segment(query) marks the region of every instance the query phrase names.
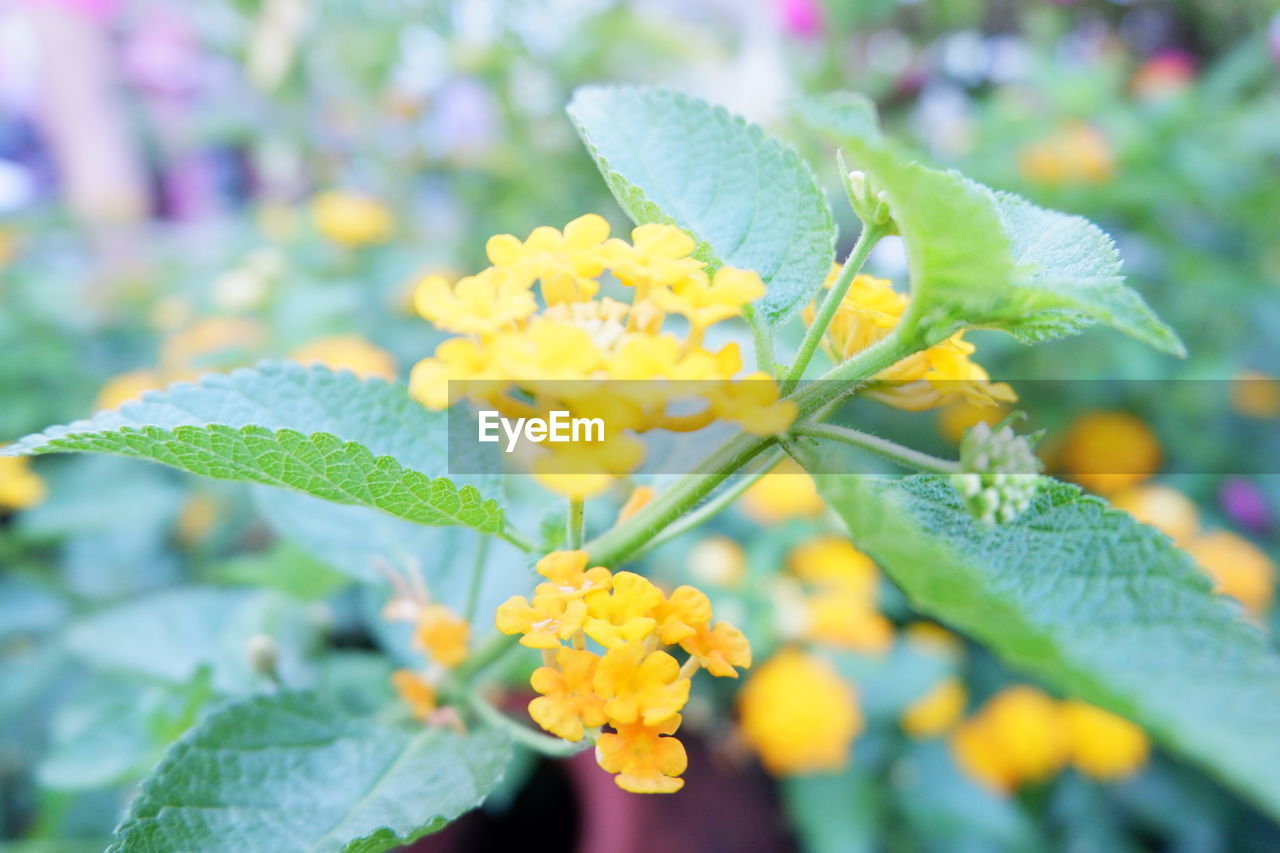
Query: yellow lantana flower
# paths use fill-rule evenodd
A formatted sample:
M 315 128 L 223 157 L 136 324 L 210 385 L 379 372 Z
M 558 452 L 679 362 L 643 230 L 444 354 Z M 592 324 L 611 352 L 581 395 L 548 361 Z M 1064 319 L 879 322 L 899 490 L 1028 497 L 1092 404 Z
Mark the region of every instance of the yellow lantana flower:
M 42 501 L 46 493 L 45 483 L 30 467 L 30 460 L 25 457 L 0 457 L 0 509 L 25 509 L 34 506 Z
M 679 777 L 687 768 L 687 754 L 682 744 L 672 736 L 679 728 L 682 717 L 675 715 L 654 726 L 637 723 L 618 725 L 615 732 L 602 734 L 596 744 L 597 763 L 608 772 L 616 774 L 615 782 L 620 788 L 635 793 L 672 793 L 681 789 L 684 783 Z
M 451 286 L 445 277 L 438 275 L 429 275 L 419 283 L 414 292 L 414 307 L 419 315 L 441 329 L 460 334 L 492 335 L 532 316 L 537 310 L 536 301 L 527 283 L 497 268 L 490 268 L 476 275 L 464 277 Z
M 997 405 L 1015 400 L 1016 396 L 1006 384 L 990 382 L 987 373 L 969 358 L 975 348 L 963 340 L 963 331 L 930 348 L 914 354 L 881 372 L 876 378 L 889 384 L 874 385 L 866 394 L 886 404 L 913 411 L 937 407 L 961 398 L 977 405 Z M 824 344 L 833 361 L 844 361 L 884 338 L 895 328 L 905 314 L 910 301 L 908 296 L 895 290 L 890 281 L 863 274 L 854 277 L 824 336 Z M 817 310 L 811 304 L 802 315 L 807 323 L 812 322 Z M 828 277 L 826 287 L 831 287 L 841 270 L 837 264 Z
M 656 289 L 678 285 L 693 276 L 702 274 L 703 263 L 689 256 L 696 250 L 696 243 L 687 233 L 675 226 L 651 223 L 639 226 L 633 230 L 631 243 L 617 239 L 609 239 L 602 248 L 601 257 L 622 284 L 637 289 L 637 300 L 646 300 Z
M 720 321 L 739 315 L 743 307 L 765 295 L 765 285 L 755 272 L 722 266 L 711 278 L 701 272 L 691 275 L 669 289 L 655 289 L 652 294 L 653 301 L 664 311 L 683 315 L 697 333 Z
M 530 702 L 528 708 L 530 715 L 541 727 L 557 736 L 573 742 L 581 741 L 587 727 L 595 728 L 605 724 L 604 700 L 595 692 L 593 684 L 600 658 L 591 652 L 560 647 L 556 652 L 556 666 L 543 666 L 535 670 L 531 678 L 531 687 L 541 695 Z
M 875 609 L 879 573 L 873 562 L 846 539 L 838 536 L 820 536 L 801 544 L 788 553 L 787 564 L 790 572 L 813 588 L 813 593 L 805 598 L 808 624 L 802 636 L 814 641 L 873 654 L 883 653 L 891 646 L 893 633 L 892 623 Z
M 1065 728 L 1070 761 L 1081 772 L 1098 779 L 1111 780 L 1132 775 L 1146 762 L 1151 746 L 1143 730 L 1127 720 L 1091 705 L 1073 699 L 1062 702 L 1061 711 Z
M 607 568 L 600 566 L 586 568 L 589 558 L 587 552 L 582 550 L 552 551 L 537 562 L 534 570 L 549 582 L 539 587 L 539 592 L 575 597 L 583 597 L 589 593 L 609 589 L 612 583 L 612 576 Z
M 414 637 L 417 645 L 425 651 L 430 658 L 447 668 L 455 667 L 466 659 L 468 652 L 469 624 L 446 606 L 437 604 L 423 606 L 418 616 Z
M 852 741 L 864 726 L 854 689 L 824 660 L 795 649 L 785 649 L 766 661 L 747 681 L 738 697 L 742 731 L 747 742 L 759 755 L 766 768 L 775 775 L 839 771 L 848 763 Z
M 1273 597 L 1275 581 L 1275 568 L 1267 555 L 1247 539 L 1228 531 L 1214 531 L 1195 537 L 1187 544 L 1186 549 L 1202 570 L 1213 579 L 1215 590 L 1239 600 L 1252 616 L 1261 617 L 1269 607 Z
M 738 674 L 735 668 L 747 668 L 751 666 L 752 659 L 750 645 L 745 635 L 735 626 L 723 621 L 715 624 L 713 628 L 706 625 L 701 626 L 697 631 L 680 642 L 681 647 L 693 657 L 704 668 L 714 676 L 736 678 Z
M 740 377 L 744 365 L 736 343 L 711 351 L 702 346 L 702 333 L 710 324 L 740 315 L 746 302 L 763 294 L 763 285 L 753 272 L 724 267 L 708 280 L 702 262 L 688 256 L 696 244 L 679 229 L 668 225 L 641 226 L 633 231 L 634 244 L 608 238 L 608 223 L 589 214 L 569 223 L 564 230 L 537 228 L 523 242 L 512 235 L 495 235 L 485 247 L 493 266 L 451 288 L 443 277 L 431 277 L 419 287 L 418 311 L 442 329 L 468 336 L 445 340 L 431 357 L 417 363 L 410 375 L 410 393 L 427 407 L 440 410 L 468 397 L 509 417 L 545 417 L 549 411 L 566 411 L 571 418 L 601 418 L 606 425 L 604 441 L 574 448 L 534 447 L 518 456 L 545 487 L 579 499 L 597 494 L 644 462 L 643 445 L 632 434 L 654 430 L 693 431 L 725 419 L 755 434 L 775 434 L 787 428 L 796 416 L 793 402 L 779 399 L 776 381 L 761 373 Z M 596 296 L 606 268 L 635 289 L 631 304 Z M 687 314 L 692 325 L 684 337 L 661 330 L 668 310 Z M 538 310 L 531 288 L 540 280 L 544 306 Z M 685 406 L 686 397 L 706 403 L 702 408 Z M 608 382 L 604 380 L 674 380 L 665 382 Z M 706 384 L 676 386 L 676 379 Z
M 679 790 L 685 763 L 683 747 L 672 737 L 689 696 L 691 677 L 701 665 L 716 675 L 737 675 L 732 666 L 749 666 L 751 652 L 744 635 L 724 622 L 709 630 L 710 601 L 694 587 L 680 587 L 668 598 L 647 580 L 627 571 L 613 575 L 602 567 L 586 568 L 590 558 L 582 551 L 557 551 L 539 561 L 538 570 L 548 581 L 538 586 L 532 605 L 522 597 L 514 597 L 500 607 L 495 620 L 501 632 L 522 634 L 522 644 L 543 649 L 544 666 L 535 671 L 531 684 L 540 695 L 529 704 L 530 716 L 546 730 L 569 740 L 596 739 L 599 766 L 617 775 L 616 783 L 627 790 L 645 794 Z M 690 656 L 683 666 L 661 647 L 677 636 Z M 587 633 L 608 649 L 602 657 L 585 648 Z M 599 733 L 604 724 L 615 731 Z
M 563 232 L 548 226 L 537 227 L 523 243 L 512 235 L 496 235 L 487 242 L 486 251 L 492 265 L 528 281 L 540 279 L 543 297 L 548 304 L 588 300 L 598 292 L 599 283 L 596 279 L 604 269 L 600 248 L 609 235 L 610 227 L 607 221 L 595 214 L 587 214 L 568 223 Z
M 550 594 L 535 595 L 531 603 L 523 596 L 512 596 L 497 609 L 496 624 L 499 631 L 505 634 L 522 634 L 520 643 L 531 648 L 548 649 L 558 648 L 561 642 L 569 640 L 582 626 L 587 614 L 587 606 L 582 599 Z
M 395 359 L 391 354 L 356 335 L 340 335 L 316 339 L 292 351 L 289 355 L 290 359 L 304 365 L 319 364 L 334 370 L 348 370 L 363 379 L 376 377 L 391 380 L 395 379 L 397 371 Z
M 389 209 L 379 201 L 371 197 L 345 191 L 331 190 L 313 196 L 310 203 L 312 220 L 317 230 L 325 239 L 347 248 L 355 248 L 387 242 L 391 238 L 395 225 L 394 217 Z
M 643 643 L 633 641 L 608 650 L 598 665 L 593 682 L 596 695 L 605 700 L 604 710 L 611 726 L 641 722 L 648 726 L 654 726 L 678 713 L 688 701 L 691 680 L 681 677 L 679 663 L 669 654 L 663 651 L 647 652 Z
M 951 729 L 963 713 L 967 699 L 967 692 L 963 683 L 957 678 L 952 676 L 944 679 L 906 709 L 901 718 L 902 729 L 909 735 L 919 738 L 936 737 Z
M 951 741 L 952 752 L 962 770 L 981 783 L 997 791 L 1010 792 L 1025 784 L 1043 781 L 1061 769 L 1067 757 L 1067 740 L 1057 703 L 1049 696 L 1029 686 L 1016 686 L 1004 689 L 992 698 L 977 715 L 965 721 L 954 731 Z
M 661 591 L 645 578 L 634 573 L 624 571 L 614 574 L 610 591 L 594 591 L 585 598 L 588 614 L 582 628 L 588 636 L 608 649 L 621 646 L 630 641 L 642 639 L 654 631 L 657 623 L 652 613 L 664 602 Z
M 693 635 L 708 625 L 712 617 L 712 605 L 706 594 L 691 586 L 683 585 L 674 590 L 659 606 L 655 614 L 659 635 L 663 644 L 670 645 L 676 644 Z

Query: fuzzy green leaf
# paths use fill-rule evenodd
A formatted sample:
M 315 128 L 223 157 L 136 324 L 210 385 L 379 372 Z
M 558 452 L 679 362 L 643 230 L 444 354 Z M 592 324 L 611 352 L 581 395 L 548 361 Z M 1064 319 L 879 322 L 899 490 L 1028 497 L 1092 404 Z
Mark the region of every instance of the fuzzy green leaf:
M 994 191 L 955 172 L 934 170 L 914 161 L 888 141 L 870 137 L 847 141 L 851 165 L 866 171 L 875 188 L 884 192 L 907 249 L 912 306 L 904 325 L 916 324 L 932 343 L 965 326 L 1005 330 L 1023 340 L 1040 340 L 1072 334 L 1099 321 L 1165 352 L 1183 356 L 1185 350 L 1176 333 L 1158 319 L 1141 297 L 1123 283 L 1118 256 L 1109 237 L 1086 219 L 1040 208 L 1018 196 Z
M 1062 691 L 1136 721 L 1164 746 L 1203 766 L 1277 817 L 1280 812 L 1280 657 L 1259 630 L 1245 621 L 1234 602 L 1212 593 L 1208 579 L 1166 536 L 1069 485 L 1046 480 L 1032 507 L 1011 523 L 990 527 L 971 518 L 944 477 L 922 476 L 894 482 L 852 476 L 818 475 L 819 492 L 844 518 L 854 542 L 879 562 L 919 609 L 981 640 L 1011 665 Z
M 265 364 L 256 369 L 206 376 L 197 383 L 180 383 L 109 412 L 27 437 L 0 452 L 10 455 L 74 451 L 106 453 L 156 461 L 200 475 L 287 488 L 336 503 L 372 508 L 411 522 L 428 525 L 459 525 L 494 534 L 503 528 L 503 514 L 495 500 L 482 498 L 477 489 L 406 467 L 417 463 L 429 471 L 445 467 L 443 414 L 429 412 L 410 398 L 402 385 L 290 364 Z
M 478 732 L 463 737 L 441 727 L 406 730 L 356 716 L 311 694 L 283 693 L 251 698 L 214 712 L 178 741 L 144 784 L 107 853 L 139 853 L 271 851 L 275 853 L 377 853 L 412 842 L 480 804 L 499 779 L 510 756 L 509 741 L 497 732 Z
M 809 169 L 794 151 L 723 109 L 675 92 L 637 87 L 585 87 L 577 90 L 567 111 L 620 205 L 636 223 L 674 223 L 690 232 L 700 243 L 698 256 L 717 267 L 721 264 L 757 271 L 767 286 L 767 294 L 754 305 L 771 327 L 794 317 L 820 287 L 833 261 L 834 228 L 828 206 Z

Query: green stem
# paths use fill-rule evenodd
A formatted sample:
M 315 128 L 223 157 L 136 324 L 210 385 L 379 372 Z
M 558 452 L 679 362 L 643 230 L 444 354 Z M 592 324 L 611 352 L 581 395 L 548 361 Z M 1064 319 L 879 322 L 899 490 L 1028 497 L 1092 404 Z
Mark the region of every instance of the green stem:
M 567 527 L 568 549 L 573 550 L 581 548 L 584 537 L 585 507 L 584 497 L 570 497 L 568 505 Z
M 746 318 L 752 334 L 757 366 L 758 370 L 765 372 L 771 377 L 777 378 L 777 366 L 775 359 L 772 336 L 767 326 L 761 319 L 756 311 L 748 305 L 749 309 Z
M 590 747 L 591 743 L 587 740 L 575 743 L 536 732 L 509 717 L 496 708 L 474 690 L 468 690 L 463 697 L 467 706 L 486 723 L 507 733 L 516 742 L 544 755 L 552 757 L 567 757 Z
M 489 539 L 481 536 L 477 541 L 477 545 L 465 608 L 464 618 L 468 623 L 472 623 L 475 617 L 486 567 Z
M 517 637 L 496 632 L 488 637 L 482 645 L 478 648 L 454 671 L 453 675 L 458 681 L 467 682 L 480 673 L 493 665 L 511 650 L 517 647 L 518 641 Z
M 958 463 L 929 455 L 898 444 L 894 442 L 868 433 L 837 425 L 804 423 L 792 428 L 792 434 L 835 441 L 869 451 L 907 467 L 942 474 L 956 473 L 959 469 Z
M 731 505 L 744 493 L 774 467 L 784 454 L 776 449 L 766 454 L 760 461 L 758 469 L 751 473 L 742 475 L 737 481 L 700 506 L 676 520 L 632 555 L 634 557 L 658 547 L 709 520 Z
M 865 225 L 855 245 L 846 260 L 836 281 L 826 295 L 800 346 L 796 359 L 788 372 L 781 388 L 781 394 L 790 394 L 803 376 L 836 312 L 848 291 L 854 278 L 861 269 L 874 246 L 888 232 L 883 226 Z

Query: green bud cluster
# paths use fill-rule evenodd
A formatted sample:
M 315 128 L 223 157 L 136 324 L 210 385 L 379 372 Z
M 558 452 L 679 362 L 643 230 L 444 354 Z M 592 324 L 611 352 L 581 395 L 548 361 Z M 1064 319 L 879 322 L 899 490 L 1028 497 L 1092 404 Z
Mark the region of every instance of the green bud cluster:
M 1026 436 L 1017 435 L 1007 423 L 999 425 L 994 429 L 985 423 L 979 423 L 968 431 L 960 446 L 960 471 L 950 476 L 952 483 L 963 498 L 968 511 L 986 524 L 1004 523 L 1012 520 L 1028 508 L 1039 487 L 1041 463 L 1034 453 L 1031 440 Z

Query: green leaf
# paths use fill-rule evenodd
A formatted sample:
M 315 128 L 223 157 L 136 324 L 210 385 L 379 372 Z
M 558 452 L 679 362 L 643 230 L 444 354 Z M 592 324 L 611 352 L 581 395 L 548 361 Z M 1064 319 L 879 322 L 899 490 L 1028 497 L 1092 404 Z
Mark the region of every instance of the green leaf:
M 426 471 L 444 468 L 445 415 L 427 410 L 410 398 L 402 384 L 360 379 L 349 373 L 334 373 L 324 368 L 266 363 L 255 369 L 206 376 L 198 383 L 180 383 L 109 412 L 25 438 L 0 452 L 12 455 L 75 451 L 108 453 L 156 461 L 204 476 L 283 487 L 341 504 L 369 507 L 421 525 L 462 525 L 492 534 L 503 529 L 503 513 L 494 499 L 484 499 L 472 485 L 459 487 L 446 477 L 432 477 L 411 467 L 418 462 Z
M 178 741 L 144 784 L 107 853 L 160 853 L 164 851 L 311 853 L 376 853 L 412 842 L 480 804 L 501 776 L 511 751 L 504 735 L 480 731 L 465 737 L 443 728 L 400 729 L 353 715 L 313 695 L 293 693 L 254 697 L 213 713 Z
M 754 305 L 769 325 L 777 326 L 794 316 L 821 286 L 833 262 L 834 227 L 825 199 L 809 170 L 794 151 L 726 110 L 678 93 L 645 87 L 591 87 L 578 88 L 567 111 L 621 207 L 638 223 L 674 223 L 688 231 L 700 242 L 698 257 L 716 266 L 723 264 L 756 271 L 767 285 L 767 294 Z
M 877 111 L 873 100 L 859 93 L 844 91 L 837 91 L 798 99 L 792 105 L 792 112 L 806 125 L 828 136 L 835 142 L 842 145 L 850 140 L 879 139 L 880 133 Z
M 945 478 L 928 476 L 893 482 L 853 476 L 817 475 L 820 493 L 843 517 L 856 544 L 876 559 L 919 609 L 981 640 L 1009 664 L 1062 691 L 1134 720 L 1169 749 L 1197 763 L 1280 817 L 1280 659 L 1262 633 L 1242 619 L 1235 603 L 1211 592 L 1209 580 L 1162 534 L 1069 485 L 1046 480 L 1031 508 L 1012 523 L 990 527 L 972 519 Z
M 272 637 L 279 649 L 279 668 L 286 681 L 302 670 L 304 651 L 314 643 L 316 630 L 303 605 L 264 590 L 189 586 L 166 590 L 99 610 L 76 621 L 67 630 L 64 643 L 73 656 L 98 670 L 127 674 L 176 685 L 189 683 L 202 666 L 212 666 L 214 687 L 224 693 L 245 692 L 262 685 L 262 677 L 254 672 L 247 651 L 250 638 L 261 633 Z
M 847 141 L 851 163 L 866 172 L 876 190 L 884 192 L 907 249 L 912 304 L 903 327 L 917 326 L 933 343 L 966 326 L 1002 329 L 1024 340 L 1040 340 L 1072 334 L 1095 322 L 1106 324 L 1167 353 L 1186 354 L 1178 335 L 1160 321 L 1138 294 L 1124 285 L 1112 240 L 1084 218 L 1042 209 L 1015 195 L 996 192 L 953 171 L 937 171 L 914 161 L 888 141 L 870 137 Z
M 259 586 L 278 590 L 293 598 L 304 600 L 324 599 L 335 593 L 349 582 L 349 578 L 339 573 L 293 544 L 285 542 L 279 542 L 265 551 L 241 554 L 211 566 L 207 571 L 210 579 L 222 584 Z

